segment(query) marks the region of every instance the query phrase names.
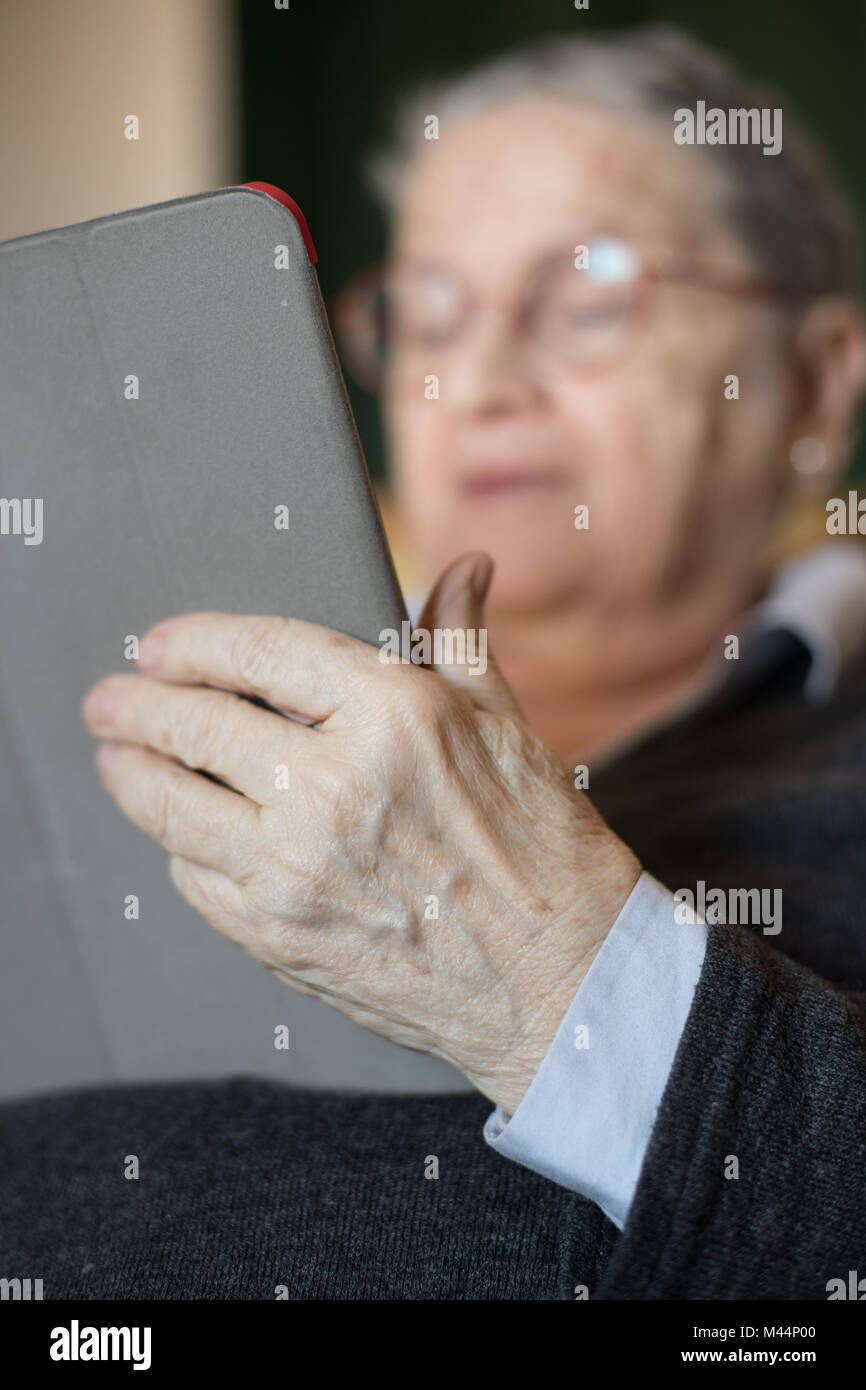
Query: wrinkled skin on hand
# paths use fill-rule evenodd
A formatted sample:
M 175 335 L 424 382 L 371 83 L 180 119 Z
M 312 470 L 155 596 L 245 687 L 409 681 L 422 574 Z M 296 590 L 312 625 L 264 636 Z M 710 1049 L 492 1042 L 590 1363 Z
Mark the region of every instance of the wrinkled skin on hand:
M 184 898 L 213 926 L 292 988 L 325 1001 L 371 1032 L 450 1061 L 508 1114 L 516 1109 L 592 961 L 641 872 L 636 858 L 609 829 L 554 753 L 528 727 L 494 662 L 482 676 L 465 668 L 383 664 L 375 647 L 295 619 L 197 612 L 159 624 L 141 646 L 141 674 L 109 677 L 89 692 L 83 716 L 104 741 L 98 761 L 105 787 L 127 817 L 169 851 L 171 877 Z M 490 563 L 471 555 L 452 565 L 435 588 L 418 626 L 480 627 Z M 301 724 L 237 695 L 253 695 L 311 722 Z

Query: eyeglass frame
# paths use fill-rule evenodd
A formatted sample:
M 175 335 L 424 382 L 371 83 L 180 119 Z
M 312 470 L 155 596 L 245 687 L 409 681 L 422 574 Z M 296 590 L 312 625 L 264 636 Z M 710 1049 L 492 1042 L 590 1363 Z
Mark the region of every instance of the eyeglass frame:
M 601 241 L 614 242 L 634 255 L 638 268 L 633 278 L 617 282 L 634 296 L 634 329 L 647 306 L 652 288 L 667 284 L 704 289 L 748 300 L 797 307 L 814 297 L 813 291 L 780 279 L 712 265 L 694 257 L 681 256 L 666 263 L 654 263 L 621 238 L 599 235 L 587 242 L 588 249 Z M 361 304 L 364 286 L 383 283 L 383 272 L 401 267 L 401 262 L 382 259 L 355 272 L 346 285 L 331 301 L 331 315 L 337 337 L 354 379 L 372 395 L 379 395 L 389 368 L 383 364 L 377 372 L 367 370 L 353 344 L 354 336 L 348 326 L 352 304 Z M 449 336 L 452 342 L 485 305 L 485 301 L 468 287 L 462 274 L 434 262 L 422 261 L 411 266 L 412 274 L 431 273 L 446 277 L 457 284 L 460 294 L 457 320 Z M 516 314 L 516 322 L 525 321 L 538 297 L 532 294 L 532 286 L 542 280 L 545 273 L 575 257 L 577 247 L 567 252 L 555 250 L 542 257 L 527 279 L 527 288 Z M 611 357 L 597 362 L 572 363 L 582 374 L 603 371 L 623 360 L 628 348 Z M 569 359 L 553 351 L 552 355 L 567 363 Z M 631 332 L 629 338 L 635 340 L 638 332 Z

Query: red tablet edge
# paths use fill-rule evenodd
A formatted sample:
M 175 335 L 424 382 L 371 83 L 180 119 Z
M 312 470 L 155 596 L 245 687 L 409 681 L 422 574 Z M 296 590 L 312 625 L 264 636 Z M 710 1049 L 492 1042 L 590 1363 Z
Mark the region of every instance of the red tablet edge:
M 248 181 L 243 186 L 254 190 L 264 192 L 289 210 L 297 221 L 302 235 L 311 265 L 315 265 L 318 258 L 307 222 L 298 204 L 285 192 L 275 185 L 261 181 Z

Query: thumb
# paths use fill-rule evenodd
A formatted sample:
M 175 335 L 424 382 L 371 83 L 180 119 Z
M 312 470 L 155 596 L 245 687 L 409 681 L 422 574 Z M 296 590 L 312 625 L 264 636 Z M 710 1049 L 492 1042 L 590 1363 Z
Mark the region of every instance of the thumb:
M 452 685 L 468 694 L 476 705 L 492 713 L 525 719 L 517 701 L 488 648 L 484 614 L 484 604 L 493 574 L 493 562 L 490 556 L 481 552 L 475 552 L 460 557 L 447 568 L 436 582 L 422 610 L 416 629 L 430 633 L 432 668 Z

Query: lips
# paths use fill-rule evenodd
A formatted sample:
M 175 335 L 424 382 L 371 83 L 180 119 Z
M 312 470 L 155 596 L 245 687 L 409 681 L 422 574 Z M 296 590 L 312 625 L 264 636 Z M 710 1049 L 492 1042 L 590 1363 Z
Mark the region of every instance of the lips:
M 492 466 L 478 468 L 467 472 L 460 478 L 459 487 L 461 495 L 469 501 L 529 500 L 543 497 L 562 491 L 566 483 L 566 474 L 561 470 L 553 468 Z

